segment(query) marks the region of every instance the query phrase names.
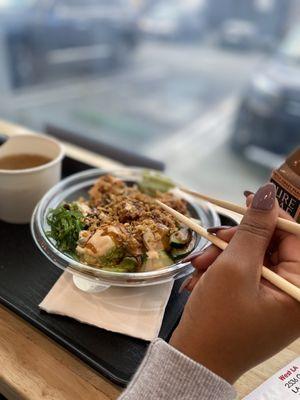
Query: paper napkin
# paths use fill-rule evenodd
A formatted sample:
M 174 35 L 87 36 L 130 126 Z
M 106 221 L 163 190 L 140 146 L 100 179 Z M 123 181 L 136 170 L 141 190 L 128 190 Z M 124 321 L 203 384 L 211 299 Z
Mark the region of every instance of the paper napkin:
M 65 271 L 61 276 L 38 307 L 47 312 L 70 317 L 84 323 L 92 325 L 111 331 L 150 341 L 158 336 L 162 322 L 166 306 L 172 290 L 173 285 L 173 281 L 151 286 L 141 287 L 111 287 L 103 292 L 97 293 L 91 293 L 83 292 L 74 285 L 73 280 L 73 275 L 69 272 Z

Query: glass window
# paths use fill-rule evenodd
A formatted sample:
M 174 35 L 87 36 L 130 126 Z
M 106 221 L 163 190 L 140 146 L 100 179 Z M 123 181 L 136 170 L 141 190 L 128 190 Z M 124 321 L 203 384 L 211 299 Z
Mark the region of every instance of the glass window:
M 164 161 L 169 174 L 185 183 L 208 193 L 241 201 L 241 190 L 255 188 L 269 176 L 270 169 L 299 143 L 300 105 L 299 30 L 300 0 L 44 0 L 0 0 L 0 117 L 15 121 L 38 130 L 44 130 L 49 123 L 104 142 Z

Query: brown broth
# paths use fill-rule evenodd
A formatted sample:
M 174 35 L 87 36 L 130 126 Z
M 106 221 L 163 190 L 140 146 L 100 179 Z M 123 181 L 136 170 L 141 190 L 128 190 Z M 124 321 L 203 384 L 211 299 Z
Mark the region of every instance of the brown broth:
M 0 159 L 0 169 L 13 170 L 19 170 L 31 168 L 40 166 L 47 163 L 51 161 L 51 159 L 47 157 L 39 155 L 33 154 L 17 154 L 15 155 L 6 156 L 1 158 Z

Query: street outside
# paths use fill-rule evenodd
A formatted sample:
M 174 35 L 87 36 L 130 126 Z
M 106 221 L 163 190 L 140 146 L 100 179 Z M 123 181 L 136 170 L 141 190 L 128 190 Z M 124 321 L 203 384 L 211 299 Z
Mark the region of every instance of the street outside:
M 267 178 L 268 172 L 233 155 L 228 146 L 232 125 L 240 94 L 252 74 L 262 61 L 263 55 L 259 53 L 229 51 L 207 44 L 196 44 L 192 45 L 146 41 L 139 46 L 126 64 L 100 76 L 81 78 L 69 78 L 62 81 L 54 80 L 37 87 L 10 94 L 0 100 L 0 112 L 2 116 L 42 131 L 46 123 L 51 123 L 100 140 L 105 141 L 162 160 L 166 163 L 167 173 L 176 179 L 205 193 L 241 202 L 243 189 L 254 189 Z

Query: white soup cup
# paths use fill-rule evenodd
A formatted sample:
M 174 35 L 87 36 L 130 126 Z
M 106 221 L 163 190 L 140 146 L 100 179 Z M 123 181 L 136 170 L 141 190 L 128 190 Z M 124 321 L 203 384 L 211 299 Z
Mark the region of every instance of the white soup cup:
M 47 136 L 30 134 L 23 134 L 9 138 L 0 148 L 0 158 L 22 154 L 32 154 L 47 157 L 51 161 L 36 167 L 16 170 L 0 169 L 0 219 L 7 222 L 14 223 L 28 223 L 30 219 L 35 206 L 47 191 L 61 179 L 61 167 L 64 154 L 63 146 L 56 140 Z

